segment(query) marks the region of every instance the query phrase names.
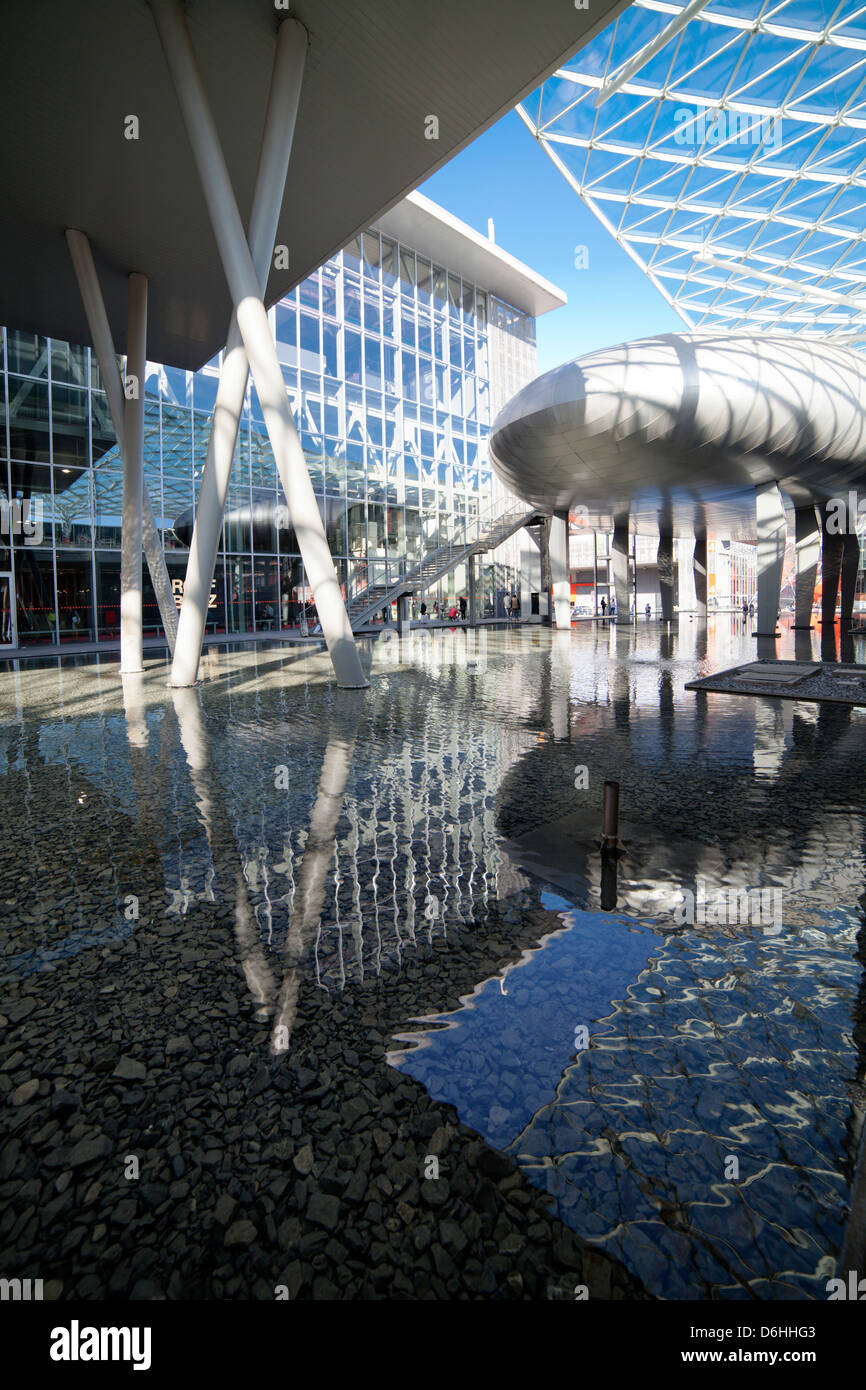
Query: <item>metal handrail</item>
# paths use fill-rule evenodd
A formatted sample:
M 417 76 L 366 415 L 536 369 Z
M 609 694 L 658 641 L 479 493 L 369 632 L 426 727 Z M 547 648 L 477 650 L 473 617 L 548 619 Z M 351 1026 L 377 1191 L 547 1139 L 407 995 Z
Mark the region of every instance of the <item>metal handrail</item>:
M 528 513 L 529 507 L 515 498 L 490 498 L 489 505 L 461 527 L 450 540 L 428 552 L 415 564 L 410 567 L 406 558 L 396 559 L 368 560 L 367 565 L 384 566 L 384 578 L 383 589 L 387 590 L 404 581 L 409 581 L 412 577 L 431 564 L 435 566 L 440 558 L 451 558 L 457 550 L 465 551 L 482 539 L 484 534 L 499 521 L 523 511 Z M 376 585 L 368 582 L 367 589 L 358 591 L 348 600 L 351 604 L 362 600 L 368 591 L 379 584 L 378 579 Z M 392 575 L 392 565 L 396 567 L 396 573 Z

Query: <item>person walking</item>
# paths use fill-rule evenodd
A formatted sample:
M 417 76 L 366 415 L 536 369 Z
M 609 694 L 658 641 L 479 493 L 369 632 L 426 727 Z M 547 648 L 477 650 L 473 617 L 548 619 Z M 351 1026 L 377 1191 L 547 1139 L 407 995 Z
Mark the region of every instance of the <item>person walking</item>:
M 467 615 L 467 600 L 465 596 L 461 596 L 459 600 L 460 618 L 465 623 Z
M 606 598 L 603 595 L 600 602 L 602 618 L 604 621 L 605 615 L 606 617 L 607 603 Z
M 511 620 L 512 601 L 510 592 L 507 592 L 504 598 L 504 605 L 505 615 L 507 620 Z
M 426 602 L 422 602 L 420 608 L 420 613 L 422 621 L 427 621 L 427 607 Z

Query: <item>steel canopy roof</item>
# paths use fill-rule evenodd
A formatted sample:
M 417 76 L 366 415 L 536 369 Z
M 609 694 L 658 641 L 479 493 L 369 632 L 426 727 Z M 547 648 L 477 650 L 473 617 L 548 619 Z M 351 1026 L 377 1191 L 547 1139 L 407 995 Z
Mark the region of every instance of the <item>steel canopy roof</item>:
M 125 351 L 127 273 L 138 270 L 150 280 L 148 357 L 171 365 L 195 370 L 223 347 L 230 315 L 229 297 L 191 152 L 147 0 L 78 0 L 71 6 L 51 0 L 5 0 L 0 55 L 0 109 L 4 146 L 4 195 L 0 209 L 0 323 L 74 342 L 91 341 L 64 236 L 69 225 L 89 234 L 118 351 Z M 620 0 L 599 0 L 588 13 L 560 0 L 440 0 L 434 8 L 400 0 L 298 0 L 290 13 L 308 27 L 310 45 L 277 243 L 289 248 L 290 269 L 271 272 L 265 302 L 275 302 L 525 95 L 623 7 Z M 187 18 L 242 217 L 248 220 L 279 17 L 272 0 L 187 0 Z M 138 116 L 140 139 L 125 139 L 125 117 Z M 425 122 L 433 114 L 439 121 L 439 140 L 426 139 Z
M 866 8 L 856 0 L 637 0 L 519 107 L 520 114 L 565 178 L 691 329 L 784 331 L 856 344 L 866 342 Z

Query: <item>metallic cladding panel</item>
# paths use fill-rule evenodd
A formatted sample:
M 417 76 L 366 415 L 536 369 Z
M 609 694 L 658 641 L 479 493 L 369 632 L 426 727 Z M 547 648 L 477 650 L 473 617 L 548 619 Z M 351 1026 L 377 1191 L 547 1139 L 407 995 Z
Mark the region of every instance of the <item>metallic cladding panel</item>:
M 822 501 L 866 480 L 866 358 L 833 342 L 783 335 L 698 333 L 659 335 L 597 351 L 545 374 L 519 392 L 496 417 L 491 432 L 491 457 L 496 471 L 509 488 L 528 503 L 548 509 L 584 504 L 597 522 L 628 502 L 633 530 L 655 533 L 660 513 L 670 506 L 675 533 L 692 535 L 696 506 L 704 510 L 710 530 L 744 540 L 755 537 L 754 487 L 774 480 L 795 502 Z

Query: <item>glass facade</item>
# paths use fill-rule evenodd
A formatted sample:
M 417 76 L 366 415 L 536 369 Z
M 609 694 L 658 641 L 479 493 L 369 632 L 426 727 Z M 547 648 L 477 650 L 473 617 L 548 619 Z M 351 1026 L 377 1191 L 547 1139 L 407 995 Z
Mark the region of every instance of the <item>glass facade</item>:
M 496 375 L 508 371 L 506 396 L 535 375 L 535 320 L 379 232 L 365 232 L 270 311 L 277 351 L 315 490 L 321 499 L 331 548 L 347 598 L 418 560 L 473 518 L 497 490 L 486 453 L 490 422 L 504 390 Z M 119 637 L 122 463 L 95 357 L 90 350 L 8 328 L 2 331 L 0 499 L 4 505 L 0 552 L 3 641 L 43 645 Z M 258 397 L 250 383 L 241 424 L 211 602 L 210 632 L 269 632 L 297 627 L 311 597 L 300 556 L 287 547 L 287 532 L 249 522 L 264 503 L 275 511 L 283 501 Z M 198 502 L 221 356 L 194 373 L 148 363 L 146 386 L 145 477 L 177 603 L 181 598 L 188 551 L 172 528 Z M 465 576 L 453 574 L 424 596 L 431 611 L 465 590 Z M 163 628 L 144 566 L 145 635 L 159 635 Z M 25 534 L 15 509 L 29 501 L 42 525 Z

